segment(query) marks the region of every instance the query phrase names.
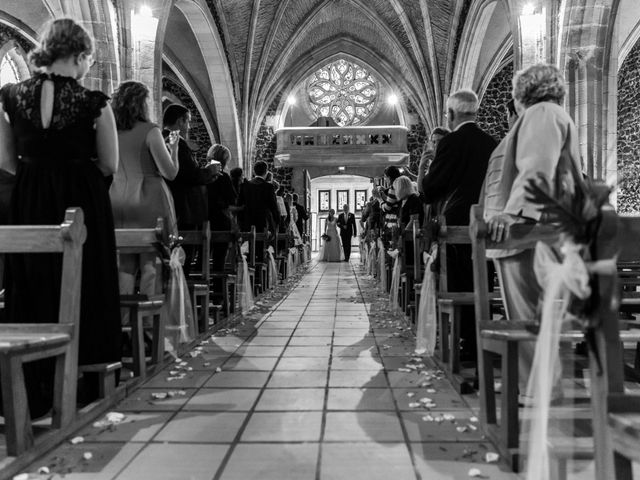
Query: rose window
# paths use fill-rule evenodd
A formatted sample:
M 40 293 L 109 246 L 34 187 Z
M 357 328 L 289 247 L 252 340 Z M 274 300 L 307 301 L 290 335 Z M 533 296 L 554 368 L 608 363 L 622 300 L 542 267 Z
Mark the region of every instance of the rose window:
M 340 126 L 360 125 L 365 123 L 375 110 L 378 105 L 379 86 L 377 80 L 364 68 L 348 60 L 342 59 L 333 62 L 313 73 L 307 81 L 307 90 L 310 110 L 315 117 L 331 117 Z

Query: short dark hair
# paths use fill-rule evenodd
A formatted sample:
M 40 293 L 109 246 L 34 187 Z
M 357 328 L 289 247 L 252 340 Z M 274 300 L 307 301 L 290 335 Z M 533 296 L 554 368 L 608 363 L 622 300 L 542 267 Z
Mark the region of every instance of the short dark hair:
M 268 167 L 267 163 L 261 160 L 258 160 L 254 165 L 253 170 L 255 175 L 260 176 L 264 176 L 268 169 Z
M 506 107 L 508 111 L 509 116 L 516 115 L 517 115 L 517 112 L 515 107 L 515 103 L 514 99 L 510 99 L 506 104 Z
M 297 193 L 293 193 L 292 197 L 294 202 L 297 202 L 299 198 L 299 195 Z
M 187 108 L 182 105 L 176 104 L 171 104 L 165 109 L 163 117 L 163 125 L 167 126 L 173 125 L 178 121 L 187 115 L 188 115 L 189 111 Z
M 243 174 L 243 169 L 240 167 L 236 167 L 232 169 L 231 169 L 229 173 L 230 177 L 233 179 L 239 179 Z
M 400 171 L 398 167 L 392 165 L 385 168 L 384 173 L 385 176 L 389 177 L 392 181 L 399 177 L 401 175 Z

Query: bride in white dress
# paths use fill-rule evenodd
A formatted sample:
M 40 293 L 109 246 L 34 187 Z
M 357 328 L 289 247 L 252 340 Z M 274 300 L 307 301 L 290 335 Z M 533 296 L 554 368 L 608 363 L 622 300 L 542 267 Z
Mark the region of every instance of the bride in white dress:
M 339 262 L 344 259 L 344 255 L 341 243 L 341 239 L 338 232 L 337 223 L 337 218 L 335 215 L 335 210 L 331 209 L 325 223 L 325 233 L 328 237 L 328 240 L 323 240 L 323 244 L 320 253 L 319 260 L 325 262 Z

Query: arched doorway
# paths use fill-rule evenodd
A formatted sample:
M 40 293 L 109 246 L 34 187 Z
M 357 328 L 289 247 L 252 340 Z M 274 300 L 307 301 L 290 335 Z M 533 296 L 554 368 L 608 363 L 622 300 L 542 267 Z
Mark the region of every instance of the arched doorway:
M 311 227 L 311 243 L 313 251 L 318 251 L 321 245 L 320 237 L 324 232 L 326 218 L 330 209 L 334 209 L 338 215 L 343 207 L 344 202 L 348 204 L 350 212 L 355 213 L 358 232 L 360 234 L 360 220 L 364 204 L 372 194 L 372 178 L 358 175 L 328 175 L 311 179 L 311 193 L 310 217 Z

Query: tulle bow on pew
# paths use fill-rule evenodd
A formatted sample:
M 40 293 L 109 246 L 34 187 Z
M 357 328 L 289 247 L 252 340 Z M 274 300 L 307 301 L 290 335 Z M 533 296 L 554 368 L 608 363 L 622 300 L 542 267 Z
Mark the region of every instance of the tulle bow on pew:
M 389 295 L 389 304 L 391 311 L 395 314 L 399 313 L 401 309 L 399 303 L 399 291 L 401 271 L 401 265 L 399 251 L 396 249 L 388 252 L 389 256 L 393 259 L 394 263 L 393 265 L 391 283 Z
M 436 309 L 436 274 L 432 269 L 432 265 L 437 257 L 438 249 L 438 244 L 434 242 L 431 247 L 429 252 L 423 252 L 425 267 L 420 293 L 420 301 L 418 307 L 416 345 L 416 353 L 432 356 L 434 353 L 436 341 L 437 316 Z
M 544 293 L 540 329 L 537 339 L 533 363 L 527 386 L 527 396 L 531 402 L 531 412 L 525 420 L 523 431 L 528 441 L 527 470 L 527 480 L 546 480 L 551 477 L 549 455 L 549 427 L 550 407 L 553 400 L 561 394 L 562 365 L 560 355 L 560 337 L 563 327 L 572 316 L 567 314 L 572 296 L 580 300 L 585 300 L 591 296 L 590 274 L 616 275 L 616 259 L 609 259 L 592 262 L 584 262 L 582 254 L 586 247 L 575 243 L 567 237 L 560 250 L 562 255 L 561 262 L 551 247 L 543 243 L 538 243 L 536 247 L 534 269 L 539 283 L 544 289 Z
M 172 248 L 168 264 L 170 269 L 169 289 L 166 304 L 167 319 L 165 326 L 165 335 L 166 339 L 165 344 L 168 351 L 176 352 L 179 344 L 190 342 L 193 338 L 195 331 L 195 323 L 192 304 L 182 266 L 186 257 L 184 250 L 179 246 Z
M 273 288 L 278 278 L 278 271 L 274 255 L 274 249 L 271 245 L 267 249 L 267 260 L 269 271 L 268 279 L 269 283 L 269 289 Z
M 239 256 L 240 264 L 238 269 L 239 275 L 238 283 L 239 287 L 239 299 L 240 309 L 243 314 L 250 310 L 253 306 L 254 301 L 252 287 L 249 274 L 248 264 L 242 248 Z M 248 243 L 247 248 L 248 250 Z
M 381 239 L 378 239 L 378 254 L 377 263 L 379 278 L 380 286 L 384 292 L 387 288 L 386 263 L 386 254 L 383 242 Z

